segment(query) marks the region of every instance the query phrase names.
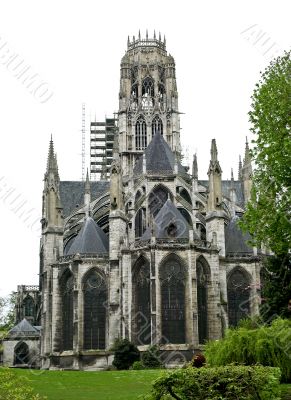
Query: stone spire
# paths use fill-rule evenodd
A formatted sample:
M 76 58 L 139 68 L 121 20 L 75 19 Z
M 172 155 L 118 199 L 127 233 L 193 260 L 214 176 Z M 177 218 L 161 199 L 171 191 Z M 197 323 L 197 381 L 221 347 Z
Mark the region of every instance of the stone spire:
M 196 152 L 193 156 L 192 172 L 193 179 L 198 179 L 198 165 L 197 160 L 197 156 Z
M 208 209 L 208 211 L 214 211 L 219 209 L 222 199 L 222 192 L 221 177 L 222 171 L 218 159 L 218 153 L 215 139 L 212 139 L 211 148 L 211 158 L 208 171 L 209 181 Z
M 230 203 L 231 215 L 234 216 L 235 216 L 235 206 L 237 198 L 236 197 L 236 192 L 234 182 L 234 177 L 233 170 L 231 167 L 231 182 L 229 192 Z
M 250 199 L 251 194 L 252 178 L 252 171 L 251 158 L 249 146 L 247 137 L 246 136 L 245 155 L 242 170 L 242 180 L 243 184 L 244 200 L 245 205 Z
M 54 145 L 52 137 L 52 134 L 50 139 L 48 155 L 47 161 L 47 165 L 46 174 L 45 178 L 52 174 L 53 175 L 55 179 L 59 180 L 59 176 L 58 169 L 57 159 L 56 155 L 54 151 Z
M 242 180 L 242 164 L 241 155 L 239 155 L 239 159 L 238 174 L 238 180 Z

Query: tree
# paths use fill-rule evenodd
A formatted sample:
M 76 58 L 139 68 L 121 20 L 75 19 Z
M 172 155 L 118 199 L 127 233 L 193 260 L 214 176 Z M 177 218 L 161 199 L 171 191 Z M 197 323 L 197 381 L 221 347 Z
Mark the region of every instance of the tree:
M 261 311 L 264 319 L 269 320 L 277 315 L 290 317 L 290 305 L 291 295 L 290 247 L 291 231 L 290 217 L 291 211 L 291 139 L 290 135 L 291 119 L 291 64 L 290 51 L 272 61 L 261 75 L 261 79 L 255 88 L 252 98 L 251 110 L 249 114 L 251 125 L 251 130 L 255 136 L 251 153 L 251 157 L 255 164 L 251 197 L 240 225 L 244 231 L 248 230 L 252 237 L 253 243 L 259 247 L 262 243 L 273 251 L 274 257 L 265 259 L 262 274 L 263 282 L 262 295 L 263 301 Z
M 251 110 L 249 114 L 251 125 L 251 130 L 255 136 L 251 153 L 252 158 L 255 163 L 255 171 L 253 175 L 253 183 L 251 199 L 247 206 L 246 212 L 243 218 L 242 228 L 249 231 L 256 245 L 262 243 L 268 247 L 277 255 L 287 254 L 290 249 L 291 230 L 290 221 L 291 211 L 290 207 L 291 193 L 291 141 L 290 137 L 291 117 L 291 64 L 290 51 L 272 61 L 261 75 L 261 79 L 255 88 L 252 98 Z
M 127 339 L 117 339 L 114 344 L 112 348 L 114 352 L 114 356 L 113 365 L 119 370 L 124 370 L 128 369 L 132 366 L 135 361 L 139 361 L 140 359 L 140 353 L 137 347 Z

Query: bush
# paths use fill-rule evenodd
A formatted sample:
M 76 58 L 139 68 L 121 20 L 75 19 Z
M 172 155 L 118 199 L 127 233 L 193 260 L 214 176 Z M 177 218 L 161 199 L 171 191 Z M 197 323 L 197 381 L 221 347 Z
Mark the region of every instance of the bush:
M 147 351 L 145 351 L 142 355 L 142 362 L 145 368 L 152 369 L 161 368 L 164 366 L 163 365 L 160 359 L 159 350 L 158 346 L 154 345 L 152 346 L 150 346 Z
M 142 370 L 146 369 L 143 363 L 141 362 L 143 361 L 135 361 L 132 366 L 132 370 Z
M 230 329 L 226 332 L 225 338 L 218 341 L 211 341 L 206 344 L 205 353 L 209 366 L 213 367 L 227 365 L 233 363 L 248 365 L 260 364 L 264 366 L 280 367 L 282 375 L 282 382 L 291 382 L 291 364 L 290 360 L 291 356 L 291 320 L 284 320 L 279 318 L 273 321 L 270 326 L 261 326 L 256 329 L 248 329 L 244 328 Z
M 140 359 L 140 353 L 137 347 L 127 339 L 118 339 L 113 346 L 112 349 L 114 352 L 114 356 L 113 365 L 119 370 L 126 370 L 130 368 L 133 364 L 135 361 L 139 361 Z
M 28 381 L 25 377 L 21 377 L 17 376 L 14 372 L 5 368 L 0 368 L 0 400 L 40 400 L 45 398 L 39 396 L 39 395 L 34 393 L 33 389 L 28 386 Z
M 258 366 L 237 366 L 231 365 L 226 367 L 208 368 L 204 367 L 197 369 L 191 368 L 181 369 L 158 378 L 153 384 L 152 392 L 145 398 L 155 400 L 172 399 L 191 400 L 197 399 L 210 400 L 252 400 L 256 399 L 265 400 L 280 400 L 280 387 L 279 382 L 280 376 L 280 372 L 279 368 L 275 368 Z

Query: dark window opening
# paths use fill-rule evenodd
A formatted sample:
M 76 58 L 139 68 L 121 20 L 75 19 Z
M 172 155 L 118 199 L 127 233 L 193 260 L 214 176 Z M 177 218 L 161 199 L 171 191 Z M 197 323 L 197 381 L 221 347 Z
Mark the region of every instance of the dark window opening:
M 181 343 L 185 343 L 185 286 L 185 272 L 183 266 L 174 256 L 164 263 L 160 270 L 161 294 L 162 340 L 161 338 L 162 343 L 171 343 L 176 344 Z
M 154 188 L 152 192 L 150 193 L 149 198 L 149 207 L 151 215 L 156 216 L 169 197 L 170 192 L 168 191 L 166 187 L 162 186 L 157 186 L 159 187 Z
M 150 290 L 150 265 L 145 259 L 141 258 L 136 264 L 133 274 L 133 300 L 132 335 L 134 342 L 138 345 L 145 345 L 151 343 L 151 313 Z
M 152 122 L 152 138 L 158 131 L 162 136 L 163 134 L 163 124 L 161 120 L 157 115 Z
M 199 344 L 203 344 L 208 338 L 208 311 L 207 306 L 208 302 L 207 295 L 207 275 L 204 267 L 202 263 L 198 261 L 196 270 L 197 276 L 197 295 L 198 317 L 198 326 L 199 340 Z
M 138 150 L 142 150 L 146 148 L 147 146 L 147 130 L 145 120 L 141 117 L 140 116 L 136 123 L 135 129 L 136 141 L 136 149 Z
M 140 238 L 143 234 L 146 228 L 146 209 L 144 208 L 142 208 L 138 210 L 135 217 L 135 236 L 136 238 Z
M 20 342 L 15 346 L 14 353 L 14 365 L 28 364 L 29 362 L 29 349 L 28 345 L 24 342 Z
M 31 296 L 27 296 L 24 300 L 23 305 L 24 303 L 24 316 L 27 317 L 34 317 L 34 308 L 35 306 L 34 301 Z
M 228 308 L 229 326 L 236 327 L 241 319 L 248 317 L 250 313 L 250 283 L 246 273 L 245 273 L 239 269 L 237 269 L 231 273 L 228 279 L 227 286 Z

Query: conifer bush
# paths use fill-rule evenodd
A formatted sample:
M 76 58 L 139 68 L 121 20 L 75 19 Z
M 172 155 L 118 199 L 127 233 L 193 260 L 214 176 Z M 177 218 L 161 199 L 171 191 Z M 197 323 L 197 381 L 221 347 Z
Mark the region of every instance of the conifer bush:
M 118 339 L 113 346 L 112 349 L 114 352 L 114 359 L 112 364 L 119 370 L 126 370 L 130 368 L 133 364 L 135 361 L 139 361 L 140 359 L 140 353 L 137 347 L 127 339 Z

